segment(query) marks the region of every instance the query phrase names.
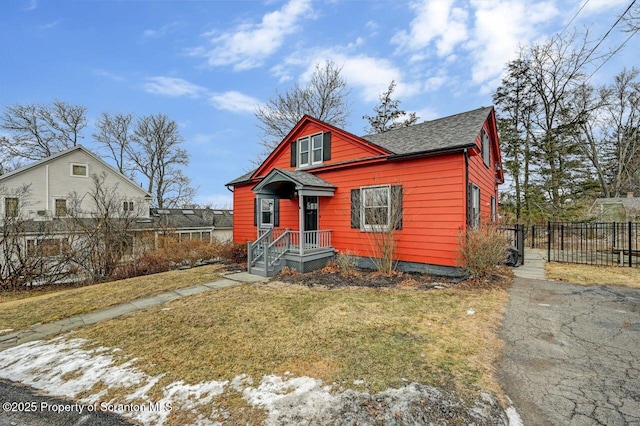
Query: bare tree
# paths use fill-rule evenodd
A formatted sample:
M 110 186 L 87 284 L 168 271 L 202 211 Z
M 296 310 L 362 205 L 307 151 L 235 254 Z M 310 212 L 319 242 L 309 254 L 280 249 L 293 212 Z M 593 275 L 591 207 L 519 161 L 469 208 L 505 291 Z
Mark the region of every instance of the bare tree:
M 107 175 L 104 171 L 101 175 L 91 174 L 92 186 L 90 191 L 84 194 L 74 192 L 70 194 L 68 216 L 69 216 L 67 234 L 74 236 L 73 247 L 75 260 L 92 281 L 98 281 L 110 278 L 123 259 L 126 254 L 133 254 L 134 234 L 136 219 L 143 214 L 141 210 L 143 203 L 135 203 L 133 208 L 124 209 L 125 198 L 119 194 L 117 184 L 112 186 L 106 184 Z M 89 197 L 91 201 L 89 210 L 85 211 L 81 208 L 85 197 Z
M 307 85 L 303 86 L 296 83 L 292 89 L 284 93 L 276 92 L 275 96 L 269 99 L 265 106 L 261 106 L 256 109 L 255 115 L 261 123 L 260 128 L 263 132 L 262 144 L 268 153 L 275 148 L 305 114 L 338 127 L 346 127 L 349 110 L 348 97 L 350 92 L 347 88 L 346 82 L 340 75 L 342 69 L 329 60 L 322 65 L 316 65 L 315 71 Z
M 24 185 L 14 189 L 0 188 L 0 193 L 5 194 L 5 200 L 10 199 L 11 203 L 5 206 L 9 210 L 0 224 L 0 289 L 14 290 L 39 284 L 54 283 L 67 277 L 74 273 L 75 267 L 67 235 L 57 232 L 54 221 L 35 221 L 30 219 L 23 213 L 30 204 L 30 185 Z
M 184 141 L 179 132 L 177 123 L 162 114 L 143 116 L 138 119 L 132 139 L 133 143 L 128 153 L 136 171 L 148 179 L 147 191 L 154 195 L 156 205 L 161 208 L 183 202 L 189 194 L 189 178 L 183 175 L 177 167 L 189 165 L 189 154 L 180 146 Z
M 0 128 L 9 132 L 11 137 L 0 138 L 0 146 L 9 156 L 30 161 L 36 161 L 47 157 L 76 145 L 81 137 L 81 132 L 86 125 L 86 107 L 55 100 L 51 105 L 31 104 L 22 105 L 18 104 L 6 107 L 0 119 Z
M 363 118 L 369 122 L 369 126 L 365 128 L 365 132 L 370 133 L 381 133 L 398 128 L 410 126 L 416 123 L 419 118 L 415 112 L 408 113 L 399 108 L 400 101 L 392 98 L 393 91 L 395 90 L 396 84 L 392 79 L 387 91 L 380 95 L 380 104 L 374 107 L 375 116 L 364 115 Z
M 96 126 L 97 132 L 93 134 L 94 139 L 107 151 L 108 155 L 115 163 L 117 168 L 121 173 L 126 175 L 132 168 L 129 158 L 129 150 L 131 149 L 132 125 L 133 118 L 132 114 L 126 114 L 118 113 L 113 116 L 107 113 L 102 113 L 100 117 L 96 122 Z

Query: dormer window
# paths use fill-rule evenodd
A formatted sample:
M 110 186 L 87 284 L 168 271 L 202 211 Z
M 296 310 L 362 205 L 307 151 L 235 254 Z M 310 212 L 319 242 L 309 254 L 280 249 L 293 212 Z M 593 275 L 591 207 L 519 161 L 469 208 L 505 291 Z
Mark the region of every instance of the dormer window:
M 302 137 L 291 143 L 291 167 L 302 168 L 323 164 L 323 162 L 331 159 L 331 133 L 327 132 L 325 133 L 319 133 Z
M 298 167 L 307 167 L 313 165 L 322 164 L 323 160 L 323 133 L 313 135 L 298 139 L 299 154 L 298 155 Z

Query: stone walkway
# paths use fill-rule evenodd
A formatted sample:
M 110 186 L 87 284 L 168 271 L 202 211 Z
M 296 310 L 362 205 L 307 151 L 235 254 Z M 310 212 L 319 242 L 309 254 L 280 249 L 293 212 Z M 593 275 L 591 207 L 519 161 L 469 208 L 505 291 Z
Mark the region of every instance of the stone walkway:
M 265 281 L 266 278 L 244 272 L 225 274 L 224 277 L 213 282 L 178 289 L 143 298 L 138 299 L 104 309 L 62 319 L 54 322 L 32 326 L 28 329 L 16 333 L 0 336 L 0 351 L 26 342 L 43 339 L 48 336 L 72 330 L 76 328 L 93 324 L 145 309 L 149 307 L 163 304 L 170 301 L 216 289 L 219 289 L 245 283 Z
M 535 249 L 525 249 L 524 258 L 524 264 L 514 269 L 515 276 L 519 278 L 546 280 L 545 270 L 545 266 L 547 254 L 545 250 Z

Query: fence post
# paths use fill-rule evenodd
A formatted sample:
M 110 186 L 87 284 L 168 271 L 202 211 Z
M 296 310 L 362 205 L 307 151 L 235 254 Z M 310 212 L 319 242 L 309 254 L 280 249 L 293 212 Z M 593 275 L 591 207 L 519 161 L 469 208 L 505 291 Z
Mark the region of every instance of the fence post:
M 548 239 L 547 246 L 547 261 L 551 261 L 551 223 L 552 222 L 548 221 L 547 226 L 547 241 Z
M 521 264 L 522 266 L 525 262 L 524 249 L 524 241 L 525 235 L 524 235 L 526 228 L 524 224 L 516 224 L 517 245 L 521 259 Z
M 535 225 L 532 225 L 531 228 L 531 248 L 534 249 L 535 247 Z
M 628 263 L 629 267 L 633 267 L 632 258 L 632 223 L 630 220 L 628 223 Z

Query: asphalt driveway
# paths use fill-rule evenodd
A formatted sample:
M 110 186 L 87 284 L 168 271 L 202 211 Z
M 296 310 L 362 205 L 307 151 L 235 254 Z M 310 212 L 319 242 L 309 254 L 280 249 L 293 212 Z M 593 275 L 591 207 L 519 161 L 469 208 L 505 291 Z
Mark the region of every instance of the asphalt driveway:
M 499 375 L 506 392 L 511 398 L 525 425 L 640 425 L 640 290 L 607 286 L 595 286 L 589 287 L 539 280 L 516 278 L 510 291 L 511 296 L 505 316 L 502 337 L 505 342 L 503 360 L 499 368 Z

